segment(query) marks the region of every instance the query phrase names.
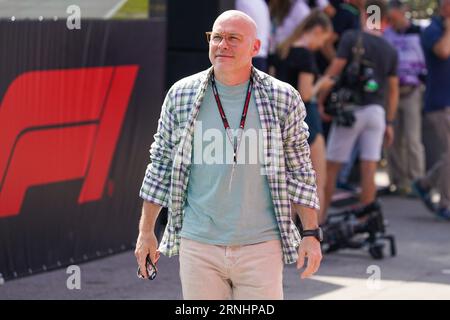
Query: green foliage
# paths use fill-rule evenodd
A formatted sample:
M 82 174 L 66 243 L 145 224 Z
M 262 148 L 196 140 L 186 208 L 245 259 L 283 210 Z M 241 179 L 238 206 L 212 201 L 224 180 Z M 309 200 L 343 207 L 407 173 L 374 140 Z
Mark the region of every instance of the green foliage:
M 115 19 L 143 19 L 148 18 L 149 6 L 149 0 L 128 0 L 113 17 Z
M 425 19 L 431 17 L 436 11 L 438 6 L 437 1 L 438 0 L 404 0 L 406 1 L 402 1 L 407 4 L 409 8 L 410 16 L 411 18 L 416 19 Z

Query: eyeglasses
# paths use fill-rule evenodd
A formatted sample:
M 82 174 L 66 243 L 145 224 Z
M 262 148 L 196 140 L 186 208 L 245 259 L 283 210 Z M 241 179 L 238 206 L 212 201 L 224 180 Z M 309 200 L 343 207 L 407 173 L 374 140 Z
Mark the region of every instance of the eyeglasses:
M 231 46 L 236 46 L 240 44 L 243 40 L 243 36 L 235 33 L 226 33 L 210 32 L 206 32 L 206 34 L 207 42 L 216 45 L 220 44 L 224 38 L 226 39 L 227 43 Z

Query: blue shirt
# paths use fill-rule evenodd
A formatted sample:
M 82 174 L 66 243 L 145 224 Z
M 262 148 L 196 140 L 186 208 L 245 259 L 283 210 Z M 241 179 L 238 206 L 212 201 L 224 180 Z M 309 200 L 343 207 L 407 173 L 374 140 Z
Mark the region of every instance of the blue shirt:
M 444 34 L 444 27 L 442 17 L 434 17 L 431 23 L 424 31 L 422 35 L 422 45 L 424 49 L 428 72 L 426 85 L 425 100 L 425 106 L 424 111 L 429 112 L 441 110 L 450 106 L 450 57 L 444 60 L 435 55 L 433 51 L 434 46 Z
M 261 126 L 253 92 L 251 97 L 243 135 L 237 155 L 237 164 L 234 170 L 230 188 L 233 158 L 233 148 L 224 128 L 212 91 L 211 84 L 209 84 L 196 121 L 194 133 L 191 172 L 189 177 L 186 202 L 184 208 L 184 221 L 180 235 L 190 239 L 211 244 L 222 245 L 240 245 L 251 244 L 280 238 L 276 217 L 266 175 L 261 174 L 261 161 L 263 154 L 262 135 L 260 136 Z M 216 80 L 219 96 L 231 129 L 238 128 L 245 99 L 248 82 L 235 86 L 225 86 Z

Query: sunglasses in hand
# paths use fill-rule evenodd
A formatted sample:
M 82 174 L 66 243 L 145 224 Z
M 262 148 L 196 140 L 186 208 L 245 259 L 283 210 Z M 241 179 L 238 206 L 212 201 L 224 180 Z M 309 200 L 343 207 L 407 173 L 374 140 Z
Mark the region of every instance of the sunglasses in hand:
M 147 280 L 148 279 L 151 280 L 155 279 L 155 278 L 157 274 L 157 269 L 155 265 L 151 260 L 149 255 L 147 255 L 146 260 L 146 269 L 148 276 Z M 138 277 L 142 279 L 146 279 L 142 274 L 140 268 L 141 267 L 138 267 L 137 274 Z

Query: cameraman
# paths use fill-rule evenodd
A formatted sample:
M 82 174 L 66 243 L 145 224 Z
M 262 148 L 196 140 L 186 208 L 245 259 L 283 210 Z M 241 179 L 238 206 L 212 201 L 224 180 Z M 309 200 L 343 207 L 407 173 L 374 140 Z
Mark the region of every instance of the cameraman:
M 327 175 L 328 179 L 325 194 L 325 211 L 328 207 L 335 189 L 336 177 L 343 163 L 348 161 L 354 146 L 358 142 L 360 152 L 361 188 L 360 202 L 365 205 L 373 202 L 376 196 L 375 175 L 377 163 L 380 159 L 384 134 L 386 146 L 391 146 L 394 136 L 392 125 L 396 114 L 398 101 L 397 52 L 382 36 L 383 27 L 387 24 L 386 13 L 387 9 L 385 1 L 380 0 L 367 0 L 365 8 L 366 21 L 363 31 L 351 30 L 344 33 L 336 55 L 326 72 L 329 77 L 338 77 L 342 80 L 347 79 L 343 83 L 341 92 L 351 92 L 352 99 L 341 101 L 337 105 L 344 105 L 345 111 L 339 108 L 338 113 L 344 116 L 332 117 L 325 112 L 324 103 L 329 92 L 322 92 L 319 98 L 319 110 L 324 121 L 333 120 L 327 144 Z M 371 25 L 375 17 L 367 16 L 373 13 L 373 8 L 380 13 L 380 21 L 375 26 Z M 386 84 L 388 91 L 386 113 L 383 107 L 386 100 Z M 355 62 L 357 69 L 362 71 L 355 75 Z M 350 84 L 349 78 L 352 78 L 354 83 Z

